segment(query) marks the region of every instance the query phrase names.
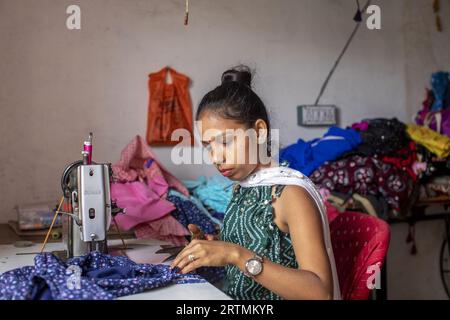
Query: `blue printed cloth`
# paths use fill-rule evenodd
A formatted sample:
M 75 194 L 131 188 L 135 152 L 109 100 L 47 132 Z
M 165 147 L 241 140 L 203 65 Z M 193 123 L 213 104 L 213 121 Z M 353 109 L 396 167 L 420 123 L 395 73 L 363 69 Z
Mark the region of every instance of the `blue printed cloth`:
M 225 213 L 222 212 L 212 211 L 210 213 L 214 218 L 219 220 L 221 221 L 221 225 L 223 225 L 223 221 L 224 219 Z
M 192 202 L 173 195 L 168 195 L 167 200 L 171 202 L 176 206 L 176 210 L 172 211 L 171 215 L 184 226 L 186 227 L 190 224 L 194 224 L 198 226 L 204 233 L 209 234 L 216 234 L 219 228 L 210 218 L 206 215 Z
M 171 213 L 178 221 L 186 227 L 189 224 L 196 224 L 205 234 L 215 234 L 219 231 L 217 230 L 221 225 L 225 214 L 214 211 L 208 212 L 201 202 L 199 203 L 198 199 L 192 196 L 188 198 L 176 191 L 171 189 L 167 198 L 167 200 L 175 204 L 177 209 Z M 209 282 L 215 284 L 219 283 L 226 277 L 226 270 L 222 267 L 202 267 L 196 270 L 198 274 Z M 220 224 L 215 222 L 220 221 Z
M 223 217 L 221 217 L 220 213 L 218 213 L 212 210 L 208 211 L 203 204 L 199 199 L 195 197 L 190 195 L 189 197 L 170 187 L 168 195 L 171 196 L 176 196 L 186 201 L 189 201 L 193 203 L 202 213 L 216 224 L 220 226 L 221 228 L 223 221 Z
M 195 274 L 181 274 L 166 265 L 138 264 L 123 256 L 112 256 L 103 254 L 99 252 L 93 252 L 88 255 L 69 259 L 64 263 L 52 254 L 46 253 L 37 255 L 34 260 L 35 265 L 23 267 L 6 272 L 0 275 L 0 300 L 48 300 L 52 299 L 61 300 L 107 300 L 127 295 L 135 294 L 173 284 L 206 282 L 203 278 Z

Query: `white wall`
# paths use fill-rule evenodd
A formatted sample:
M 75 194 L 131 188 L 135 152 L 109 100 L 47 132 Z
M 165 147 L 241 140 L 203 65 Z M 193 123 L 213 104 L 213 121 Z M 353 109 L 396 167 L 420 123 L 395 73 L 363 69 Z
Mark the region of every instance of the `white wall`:
M 2 148 L 0 155 L 0 222 L 16 217 L 12 208 L 18 204 L 57 199 L 60 195 L 59 180 L 64 166 L 80 157 L 80 146 L 88 131 L 94 131 L 96 161 L 117 162 L 121 150 L 135 134 L 145 135 L 148 97 L 147 74 L 169 65 L 192 78 L 191 97 L 195 107 L 206 92 L 219 84 L 220 76 L 225 69 L 239 63 L 246 63 L 257 70 L 254 86 L 272 112 L 273 126 L 281 129 L 282 144 L 294 143 L 299 137 L 309 139 L 321 135 L 323 130 L 299 128 L 296 124 L 296 105 L 314 102 L 321 84 L 352 29 L 355 1 L 351 0 L 245 0 L 191 0 L 190 26 L 184 27 L 184 1 L 125 0 L 0 0 L 0 141 Z M 431 72 L 440 68 L 450 69 L 448 37 L 450 26 L 440 36 L 435 32 L 430 1 L 424 0 L 373 1 L 382 7 L 382 31 L 370 31 L 362 27 L 338 69 L 321 102 L 340 106 L 343 126 L 366 117 L 396 117 L 407 122 L 418 108 Z M 170 148 L 159 148 L 154 151 L 171 171 L 181 179 L 194 179 L 201 174 L 215 174 L 213 168 L 204 166 L 178 167 L 169 163 Z M 71 4 L 80 4 L 82 11 L 82 31 L 70 31 L 65 28 L 65 8 Z M 392 240 L 401 242 L 406 233 L 399 228 L 399 236 Z M 447 3 L 443 3 L 443 13 L 448 12 Z

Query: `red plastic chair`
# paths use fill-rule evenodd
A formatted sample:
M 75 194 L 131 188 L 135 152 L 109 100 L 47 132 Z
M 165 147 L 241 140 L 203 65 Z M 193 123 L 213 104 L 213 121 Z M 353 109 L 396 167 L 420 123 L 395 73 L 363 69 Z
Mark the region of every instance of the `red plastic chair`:
M 347 300 L 364 300 L 368 299 L 371 290 L 367 283 L 369 277 L 374 278 L 375 269 L 381 270 L 387 253 L 390 239 L 390 229 L 388 224 L 382 220 L 366 214 L 351 212 L 346 212 L 333 219 L 330 224 L 331 239 L 334 253 L 341 291 L 342 299 Z M 378 264 L 378 268 L 372 268 Z

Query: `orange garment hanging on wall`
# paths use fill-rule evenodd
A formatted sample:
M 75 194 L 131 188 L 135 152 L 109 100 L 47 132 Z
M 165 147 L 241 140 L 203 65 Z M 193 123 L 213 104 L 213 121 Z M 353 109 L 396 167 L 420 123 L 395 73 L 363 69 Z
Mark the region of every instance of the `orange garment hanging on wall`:
M 149 100 L 147 130 L 147 143 L 154 146 L 169 145 L 176 145 L 181 141 L 171 141 L 171 135 L 174 130 L 184 128 L 191 134 L 188 141 L 183 140 L 183 144 L 189 145 L 193 145 L 194 140 L 193 135 L 193 126 L 192 105 L 189 92 L 188 90 L 190 79 L 186 76 L 169 67 L 167 67 L 155 73 L 149 74 L 148 86 L 150 95 Z M 171 83 L 167 82 L 169 74 L 172 80 Z

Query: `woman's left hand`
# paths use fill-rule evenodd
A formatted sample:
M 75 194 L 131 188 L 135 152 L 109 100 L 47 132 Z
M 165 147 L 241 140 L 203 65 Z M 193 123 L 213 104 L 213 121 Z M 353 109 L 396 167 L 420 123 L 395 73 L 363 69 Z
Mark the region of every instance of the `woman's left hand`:
M 217 267 L 224 266 L 230 264 L 235 264 L 239 256 L 240 250 L 241 247 L 235 244 L 223 241 L 205 240 L 192 240 L 178 255 L 172 263 L 171 268 L 178 267 L 183 274 L 191 272 L 200 267 L 212 266 Z

